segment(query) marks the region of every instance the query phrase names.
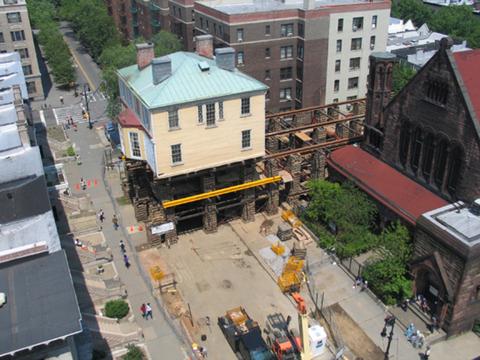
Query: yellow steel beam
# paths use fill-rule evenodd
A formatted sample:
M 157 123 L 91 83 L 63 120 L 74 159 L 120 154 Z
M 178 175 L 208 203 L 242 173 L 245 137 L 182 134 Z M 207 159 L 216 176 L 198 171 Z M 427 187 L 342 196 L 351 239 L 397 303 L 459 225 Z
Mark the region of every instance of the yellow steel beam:
M 258 180 L 224 188 L 191 196 L 179 199 L 167 201 L 163 201 L 162 204 L 164 208 L 169 208 L 210 198 L 226 194 L 264 185 L 281 181 L 282 178 L 279 176 L 270 177 Z

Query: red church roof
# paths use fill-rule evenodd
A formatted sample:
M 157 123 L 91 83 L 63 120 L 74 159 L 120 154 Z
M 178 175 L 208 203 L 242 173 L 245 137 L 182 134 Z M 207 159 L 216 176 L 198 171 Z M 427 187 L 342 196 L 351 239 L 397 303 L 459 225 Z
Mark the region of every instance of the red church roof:
M 127 108 L 119 114 L 118 119 L 119 124 L 123 127 L 129 127 L 142 128 L 141 122 L 139 120 L 135 114 L 128 108 Z
M 352 145 L 350 145 L 334 151 L 327 160 L 328 165 L 343 176 L 352 181 L 361 189 L 367 193 L 377 201 L 410 223 L 415 224 L 416 220 L 424 213 L 434 209 L 439 208 L 449 203 L 380 160 L 361 149 Z
M 453 56 L 459 72 L 463 80 L 470 100 L 473 106 L 474 111 L 478 121 L 480 121 L 480 49 L 466 51 L 453 53 Z

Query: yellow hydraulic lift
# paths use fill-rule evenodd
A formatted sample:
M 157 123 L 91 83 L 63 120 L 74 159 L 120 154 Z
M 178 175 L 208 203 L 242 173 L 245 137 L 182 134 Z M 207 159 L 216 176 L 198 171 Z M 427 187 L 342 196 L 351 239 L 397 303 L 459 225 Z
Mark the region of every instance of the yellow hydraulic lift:
M 177 206 L 198 201 L 234 192 L 245 190 L 251 188 L 273 183 L 278 182 L 282 180 L 281 176 L 275 176 L 258 180 L 224 188 L 195 195 L 175 200 L 163 201 L 162 204 L 164 208 L 168 208 Z

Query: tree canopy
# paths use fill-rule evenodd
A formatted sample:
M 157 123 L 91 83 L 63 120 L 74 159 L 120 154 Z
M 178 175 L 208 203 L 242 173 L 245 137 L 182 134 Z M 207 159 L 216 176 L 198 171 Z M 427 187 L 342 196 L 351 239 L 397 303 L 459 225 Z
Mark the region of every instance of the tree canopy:
M 393 68 L 393 88 L 392 90 L 394 94 L 397 94 L 409 81 L 416 73 L 416 70 L 407 64 L 403 63 L 396 63 Z
M 422 0 L 397 0 L 392 2 L 391 12 L 391 16 L 397 18 L 405 20 L 405 21 L 410 20 L 418 27 L 424 24 L 429 22 L 433 15 L 433 11 L 424 4 Z

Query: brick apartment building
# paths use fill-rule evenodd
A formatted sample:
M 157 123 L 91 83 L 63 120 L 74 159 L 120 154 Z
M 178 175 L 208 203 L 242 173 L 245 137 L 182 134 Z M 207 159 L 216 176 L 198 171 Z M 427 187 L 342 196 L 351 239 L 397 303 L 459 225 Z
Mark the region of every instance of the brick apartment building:
M 236 2 L 202 1 L 195 2 L 195 33 L 214 35 L 216 47 L 227 46 L 235 48 L 237 55 L 237 65 L 242 71 L 267 84 L 270 88 L 267 98 L 267 110 L 273 112 L 282 111 L 347 100 L 365 96 L 368 67 L 368 57 L 372 51 L 385 51 L 388 32 L 390 1 L 379 0 L 371 1 L 349 0 L 339 3 L 332 1 L 303 1 L 287 0 L 283 2 L 274 0 L 246 2 L 241 0 Z
M 26 0 L 0 0 L 0 53 L 4 53 L 16 51 L 20 54 L 24 74 L 29 98 L 36 100 L 43 99 L 44 95 L 40 72 L 35 49 L 32 32 L 27 11 Z

